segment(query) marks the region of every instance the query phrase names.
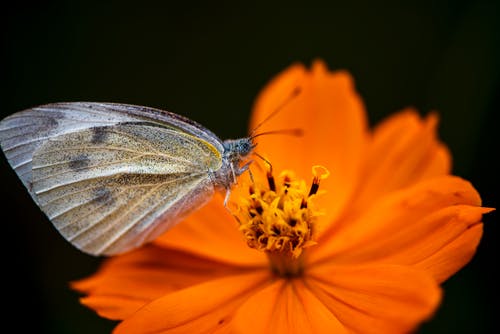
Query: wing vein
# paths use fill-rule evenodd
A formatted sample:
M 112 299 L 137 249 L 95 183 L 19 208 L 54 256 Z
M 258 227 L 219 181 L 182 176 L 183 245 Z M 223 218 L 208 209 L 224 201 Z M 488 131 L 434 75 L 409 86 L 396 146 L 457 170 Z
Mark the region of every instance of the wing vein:
M 80 190 L 69 193 L 66 193 L 61 196 L 52 198 L 51 200 L 44 203 L 44 205 L 47 205 L 54 202 L 58 200 L 60 200 L 66 197 L 71 196 L 90 190 L 101 188 L 103 186 L 100 184 L 94 186 L 80 189 Z M 123 189 L 127 190 L 128 189 L 140 188 L 144 186 L 144 187 L 156 185 L 158 183 L 142 183 L 144 184 L 131 185 L 127 185 L 123 186 Z M 168 184 L 169 182 L 173 182 L 177 180 L 179 179 L 176 179 L 176 180 L 172 180 L 164 181 L 164 184 Z M 192 175 L 197 175 L 195 174 L 189 174 Z
M 115 237 L 109 240 L 99 249 L 100 254 L 110 247 L 120 239 L 124 235 L 128 232 L 135 226 L 137 222 L 142 220 L 146 216 L 153 212 L 157 212 L 156 208 L 161 205 L 164 205 L 164 201 L 167 196 L 166 194 L 163 196 L 161 201 L 158 201 L 158 203 L 147 211 L 145 210 L 142 215 L 138 217 L 133 220 L 118 233 L 115 236 Z M 176 201 L 172 202 L 170 206 L 175 205 L 180 199 L 185 196 L 178 196 Z M 151 190 L 154 191 L 164 184 L 161 184 Z M 184 189 L 184 195 L 188 192 Z M 147 193 L 149 194 L 151 192 L 151 191 Z M 123 215 L 120 216 L 123 217 Z
M 99 147 L 104 152 L 109 151 L 127 152 L 129 153 L 140 154 L 132 159 L 136 159 L 137 157 L 146 156 L 162 156 L 160 157 L 171 159 L 175 161 L 182 162 L 192 166 L 196 166 L 194 163 L 186 159 L 184 159 L 179 156 L 175 156 L 163 153 L 164 152 L 154 153 L 144 153 L 139 151 L 119 148 L 119 147 L 108 146 L 106 147 Z M 47 167 L 55 166 L 69 162 L 67 161 L 62 161 L 53 164 L 39 165 L 33 167 L 33 170 L 42 168 Z M 82 147 L 68 148 L 63 151 L 90 151 L 86 149 L 88 148 L 94 149 L 94 147 Z M 61 151 L 56 150 L 47 150 L 40 154 L 40 156 Z M 91 166 L 87 166 L 87 170 L 88 169 L 97 165 L 93 165 Z M 127 161 L 126 159 L 122 161 Z M 122 162 L 121 160 L 117 162 Z M 103 166 L 102 164 L 98 166 Z M 52 174 L 55 176 L 57 174 Z
M 125 205 L 127 204 L 125 202 L 123 205 L 116 207 L 105 216 L 104 217 L 93 224 L 87 226 L 79 231 L 69 239 L 68 240 L 72 241 L 76 238 L 89 230 L 94 227 L 97 226 L 105 221 L 107 217 L 108 217 L 115 212 L 120 208 Z M 112 221 L 114 222 L 125 215 L 125 213 L 129 213 L 134 208 L 145 200 L 151 193 L 162 185 L 163 184 L 159 184 L 154 187 L 148 190 L 146 194 L 139 200 L 132 205 L 133 206 L 128 206 L 126 210 L 122 211 L 124 212 Z M 119 194 L 123 192 L 124 191 L 120 189 Z M 89 240 L 90 243 L 93 240 Z M 88 244 L 87 242 L 85 245 Z M 85 217 L 88 215 L 84 216 Z

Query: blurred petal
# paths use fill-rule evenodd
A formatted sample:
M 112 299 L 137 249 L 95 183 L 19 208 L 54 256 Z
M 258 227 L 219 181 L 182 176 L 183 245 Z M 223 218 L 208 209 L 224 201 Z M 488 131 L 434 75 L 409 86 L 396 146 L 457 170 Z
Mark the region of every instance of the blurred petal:
M 235 275 L 222 278 L 201 284 L 169 294 L 153 301 L 122 322 L 115 330 L 115 334 L 124 333 L 206 333 L 215 331 L 226 326 L 237 308 L 250 294 L 270 280 L 269 272 L 263 271 L 257 271 L 250 274 Z
M 355 333 L 405 333 L 411 331 L 422 321 L 430 317 L 438 306 L 441 297 L 441 293 L 438 285 L 431 277 L 422 272 L 409 267 L 388 265 L 358 266 L 348 267 L 332 266 L 310 269 L 306 283 L 322 303 L 326 305 L 347 329 Z
M 267 266 L 267 261 L 265 256 L 261 253 L 252 249 L 247 246 L 243 236 L 239 231 L 236 219 L 230 214 L 228 209 L 223 206 L 223 201 L 220 195 L 216 195 L 212 201 L 202 208 L 192 214 L 186 219 L 175 227 L 158 238 L 154 243 L 160 246 L 171 249 L 184 251 L 199 256 L 230 264 L 252 266 Z
M 440 283 L 446 280 L 469 262 L 475 253 L 483 232 L 483 224 L 476 224 L 471 227 L 454 240 L 443 247 L 430 256 L 415 264 L 414 267 L 425 271 L 429 273 Z
M 88 295 L 80 300 L 83 304 L 93 309 L 102 316 L 113 319 L 123 319 L 131 315 L 147 303 L 168 293 L 227 275 L 231 275 L 244 272 L 243 269 L 184 253 L 150 245 L 135 251 L 111 258 L 105 262 L 101 269 L 94 276 L 72 283 L 73 288 Z
M 431 257 L 437 261 L 451 261 L 454 257 L 459 263 L 448 263 L 448 270 L 458 270 L 473 254 L 478 241 L 474 239 L 462 239 L 462 241 L 469 240 L 473 243 L 462 250 L 462 256 L 451 257 L 445 260 L 443 256 L 450 255 L 446 250 L 449 245 L 480 222 L 483 214 L 492 210 L 480 207 L 480 198 L 474 188 L 466 181 L 457 177 L 446 176 L 420 183 L 413 187 L 387 196 L 376 202 L 357 219 L 350 222 L 352 225 L 336 232 L 331 241 L 322 240 L 311 255 L 311 261 L 322 262 L 334 261 L 338 263 L 362 263 L 372 261 L 381 261 L 394 264 L 413 265 L 423 261 L 428 268 L 435 267 L 428 261 Z M 449 275 L 454 272 L 444 272 L 445 268 L 434 269 L 439 276 Z
M 306 287 L 300 280 L 278 280 L 273 284 L 253 295 L 239 308 L 233 320 L 233 324 L 234 332 L 243 334 L 266 333 L 348 333 L 344 327 L 337 319 Z
M 324 221 L 330 221 L 344 206 L 358 180 L 367 137 L 367 122 L 363 104 L 354 87 L 353 78 L 345 71 L 329 72 L 323 62 L 317 60 L 310 71 L 299 65 L 293 66 L 274 79 L 263 91 L 257 100 L 252 117 L 250 130 L 254 128 L 263 121 L 285 101 L 298 86 L 301 90 L 299 95 L 286 104 L 282 110 L 259 128 L 257 133 L 283 129 L 303 129 L 303 136 L 297 137 L 286 135 L 271 135 L 258 137 L 257 151 L 269 158 L 275 172 L 285 169 L 296 171 L 298 177 L 307 180 L 311 180 L 311 166 L 322 165 L 331 172 L 330 177 L 323 181 L 321 189 L 328 191 L 325 195 L 318 198 L 318 206 L 328 208 Z
M 363 175 L 361 177 L 361 182 L 351 205 L 355 207 L 362 207 L 371 203 L 374 199 L 388 193 L 416 183 L 420 181 L 438 176 L 449 174 L 451 167 L 451 157 L 446 147 L 438 141 L 436 128 L 438 120 L 436 114 L 431 114 L 422 120 L 417 112 L 411 108 L 390 117 L 375 128 L 372 139 L 368 147 Z

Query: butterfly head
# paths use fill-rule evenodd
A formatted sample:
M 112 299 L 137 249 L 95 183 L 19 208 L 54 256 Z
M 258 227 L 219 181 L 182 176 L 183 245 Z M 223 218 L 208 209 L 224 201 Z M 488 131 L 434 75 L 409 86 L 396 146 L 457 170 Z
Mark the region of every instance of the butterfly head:
M 226 159 L 234 164 L 239 164 L 243 160 L 249 155 L 251 154 L 256 145 L 253 140 L 253 137 L 244 137 L 246 138 L 232 139 L 226 140 L 223 142 L 224 150 L 224 156 Z
M 248 170 L 251 160 L 247 161 L 243 163 L 252 152 L 256 145 L 253 140 L 253 137 L 246 137 L 244 138 L 223 140 L 224 151 L 222 157 L 222 167 L 214 173 L 212 177 L 217 188 L 227 189 L 225 202 L 226 204 L 229 197 L 231 187 L 237 182 L 236 178 Z

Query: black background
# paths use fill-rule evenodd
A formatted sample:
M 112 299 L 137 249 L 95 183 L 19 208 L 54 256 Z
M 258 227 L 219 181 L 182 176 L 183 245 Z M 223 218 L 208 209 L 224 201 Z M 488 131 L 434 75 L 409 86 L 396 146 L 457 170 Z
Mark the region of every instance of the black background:
M 167 109 L 197 120 L 224 138 L 245 136 L 248 117 L 256 94 L 270 78 L 297 60 L 309 64 L 316 58 L 323 58 L 332 69 L 347 69 L 354 75 L 358 89 L 364 99 L 372 124 L 405 106 L 413 105 L 423 112 L 438 110 L 441 116 L 440 136 L 449 146 L 454 156 L 454 173 L 471 181 L 481 193 L 485 206 L 499 206 L 498 175 L 500 84 L 500 8 L 498 1 L 444 1 L 373 2 L 365 1 L 325 1 L 256 3 L 208 1 L 201 4 L 139 1 L 23 1 L 1 9 L 0 117 L 43 103 L 83 100 L 131 103 Z M 1 173 L 2 269 L 4 326 L 13 325 L 17 333 L 27 329 L 42 333 L 106 333 L 115 325 L 78 304 L 77 295 L 68 288 L 68 282 L 92 274 L 100 260 L 80 253 L 62 239 L 35 205 L 3 157 L 0 162 Z M 476 256 L 470 264 L 444 284 L 444 302 L 433 319 L 422 326 L 418 333 L 493 333 L 497 328 L 499 276 L 493 271 L 498 265 L 498 213 L 485 216 L 485 233 Z

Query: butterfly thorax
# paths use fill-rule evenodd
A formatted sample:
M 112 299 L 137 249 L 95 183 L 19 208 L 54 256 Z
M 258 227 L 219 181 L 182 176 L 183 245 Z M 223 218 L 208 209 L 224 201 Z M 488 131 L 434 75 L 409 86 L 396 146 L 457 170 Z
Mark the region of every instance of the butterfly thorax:
M 222 165 L 220 169 L 214 172 L 213 179 L 216 187 L 226 189 L 230 189 L 232 185 L 236 183 L 236 178 L 248 169 L 248 163 L 241 165 L 251 153 L 255 145 L 250 137 L 245 137 L 247 138 L 232 139 L 225 140 L 223 143 L 224 151 L 222 155 Z

